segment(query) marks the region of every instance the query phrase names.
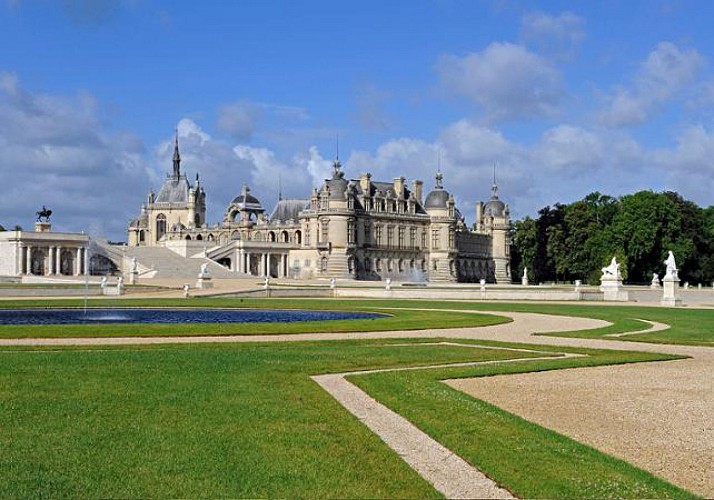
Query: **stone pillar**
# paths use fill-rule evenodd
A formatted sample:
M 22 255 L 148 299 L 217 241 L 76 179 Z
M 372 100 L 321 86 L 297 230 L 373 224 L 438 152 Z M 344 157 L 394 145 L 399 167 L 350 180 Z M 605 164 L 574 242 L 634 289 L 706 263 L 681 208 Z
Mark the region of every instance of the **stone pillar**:
M 48 251 L 47 255 L 46 264 L 45 275 L 51 275 L 53 270 L 54 259 L 54 255 L 55 247 L 54 247 L 49 246 L 47 250 Z
M 56 247 L 55 252 L 55 271 L 57 275 L 61 275 L 61 259 L 62 247 Z
M 26 253 L 26 274 L 28 275 L 32 274 L 32 247 L 33 246 L 29 245 L 26 248 L 27 252 Z
M 668 274 L 663 279 L 663 295 L 661 301 L 661 305 L 665 306 L 674 307 L 681 306 L 682 301 L 679 292 L 679 285 L 680 281 L 678 277 L 677 273 Z
M 81 248 L 77 248 L 77 249 L 74 268 L 74 275 L 78 277 L 81 273 L 81 258 L 82 250 Z

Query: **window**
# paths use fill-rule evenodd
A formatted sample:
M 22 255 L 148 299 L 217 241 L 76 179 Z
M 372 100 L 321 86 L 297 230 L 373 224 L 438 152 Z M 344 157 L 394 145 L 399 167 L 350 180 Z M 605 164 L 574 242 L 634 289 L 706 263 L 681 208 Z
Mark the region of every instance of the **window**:
M 355 224 L 353 220 L 348 220 L 347 228 L 348 234 L 348 244 L 354 244 L 355 242 Z
M 158 214 L 156 220 L 156 241 L 160 240 L 166 233 L 166 224 L 167 226 L 166 217 L 164 214 Z
M 324 218 L 321 222 L 321 240 L 319 240 L 323 243 L 327 243 L 329 240 L 329 220 Z
M 449 230 L 449 248 L 453 248 L 455 245 L 455 234 L 454 230 Z
M 412 227 L 410 229 L 410 236 L 409 247 L 413 250 L 416 246 L 416 228 Z
M 375 225 L 375 232 L 376 246 L 378 246 L 378 247 L 382 245 L 382 234 L 383 228 L 381 225 L 377 225 L 376 227 Z
M 387 245 L 388 247 L 392 247 L 394 243 L 394 227 L 392 226 L 388 226 L 387 231 Z
M 421 247 L 422 249 L 426 249 L 427 245 L 426 239 L 427 241 L 427 233 L 425 229 L 421 231 Z
M 439 230 L 437 229 L 433 229 L 432 232 L 432 249 L 439 249 Z
M 405 228 L 400 226 L 398 229 L 398 248 L 404 248 L 405 242 Z

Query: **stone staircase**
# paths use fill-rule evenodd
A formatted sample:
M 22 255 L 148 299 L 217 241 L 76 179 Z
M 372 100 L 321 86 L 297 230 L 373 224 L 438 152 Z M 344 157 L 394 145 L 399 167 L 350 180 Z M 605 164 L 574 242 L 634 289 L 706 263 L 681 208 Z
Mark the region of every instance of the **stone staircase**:
M 132 258 L 136 258 L 140 278 L 182 279 L 193 280 L 197 278 L 203 264 L 207 264 L 207 269 L 213 278 L 220 279 L 231 279 L 246 277 L 250 275 L 234 272 L 206 257 L 184 257 L 172 251 L 162 247 L 121 247 L 125 263 L 129 262 Z M 125 264 L 123 271 L 127 272 L 129 266 Z
M 345 253 L 332 251 L 328 259 L 327 273 L 323 273 L 323 276 L 346 279 L 351 277 L 349 271 L 347 255 Z

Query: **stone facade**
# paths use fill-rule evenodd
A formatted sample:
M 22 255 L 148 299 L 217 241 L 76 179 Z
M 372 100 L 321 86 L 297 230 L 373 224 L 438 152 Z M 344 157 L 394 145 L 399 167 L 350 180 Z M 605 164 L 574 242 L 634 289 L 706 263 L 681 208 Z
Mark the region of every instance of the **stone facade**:
M 89 239 L 85 234 L 51 232 L 51 225 L 46 222 L 37 222 L 36 232 L 26 231 L 8 231 L 0 232 L 0 276 L 79 276 L 84 275 L 87 268 L 87 262 Z
M 260 276 L 302 278 L 334 278 L 376 280 L 389 278 L 415 281 L 510 282 L 509 249 L 510 218 L 507 205 L 499 200 L 494 184 L 491 200 L 476 206 L 476 224 L 469 230 L 452 196 L 444 187 L 442 173 L 437 173 L 434 188 L 423 198 L 423 181 L 415 180 L 409 185 L 404 177 L 397 177 L 391 182 L 372 181 L 370 174 L 363 174 L 357 179 L 346 179 L 339 160 L 334 161 L 332 177 L 306 199 L 279 199 L 274 211 L 267 215 L 260 201 L 251 194 L 247 185 L 228 205 L 221 223 L 209 226 L 205 222 L 205 192 L 198 182 L 192 187 L 180 172 L 178 142 L 175 147 L 173 175 L 168 176 L 158 196 L 151 193 L 138 218 L 129 223 L 129 246 L 163 246 L 173 249 L 182 242 L 205 241 L 205 255 L 236 272 Z

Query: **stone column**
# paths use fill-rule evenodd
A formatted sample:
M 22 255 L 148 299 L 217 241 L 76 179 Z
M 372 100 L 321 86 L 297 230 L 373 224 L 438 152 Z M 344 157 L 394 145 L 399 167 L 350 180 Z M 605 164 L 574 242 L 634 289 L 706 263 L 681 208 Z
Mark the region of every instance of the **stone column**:
M 33 246 L 29 245 L 26 248 L 27 252 L 26 253 L 26 274 L 30 275 L 31 273 L 32 275 L 32 247 Z
M 47 250 L 46 267 L 45 271 L 45 275 L 51 275 L 54 261 L 54 257 L 53 253 L 55 248 L 50 246 Z
M 74 268 L 74 275 L 78 277 L 81 273 L 81 258 L 82 250 L 81 248 L 77 248 L 75 263 Z
M 57 275 L 61 275 L 61 259 L 62 247 L 56 247 L 55 254 L 55 270 Z

